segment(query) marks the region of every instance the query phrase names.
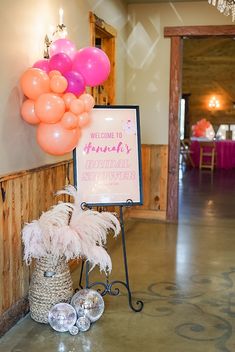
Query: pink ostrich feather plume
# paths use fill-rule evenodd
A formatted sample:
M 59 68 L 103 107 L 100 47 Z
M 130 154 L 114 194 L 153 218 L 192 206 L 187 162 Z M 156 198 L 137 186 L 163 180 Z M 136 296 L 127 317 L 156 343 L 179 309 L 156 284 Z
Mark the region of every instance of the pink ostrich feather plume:
M 68 194 L 74 198 L 74 203 L 69 203 L 61 202 L 54 206 L 46 212 L 42 213 L 39 219 L 25 225 L 22 231 L 22 238 L 24 245 L 24 259 L 29 265 L 33 257 L 37 259 L 42 257 L 52 255 L 56 259 L 60 257 L 64 257 L 68 260 L 76 258 L 81 258 L 87 260 L 91 263 L 92 270 L 97 264 L 102 272 L 111 272 L 112 268 L 111 258 L 103 246 L 107 243 L 107 234 L 113 232 L 114 238 L 118 235 L 121 229 L 120 224 L 115 215 L 109 212 L 99 212 L 92 210 L 82 210 L 78 192 L 73 186 L 69 185 L 65 189 L 58 192 L 57 194 Z
M 81 203 L 79 193 L 74 186 L 70 185 L 56 194 L 66 194 L 72 196 L 74 199 L 74 203 L 70 205 L 73 206 L 73 211 L 71 216 L 69 225 L 77 234 L 82 244 L 83 257 L 85 257 L 91 264 L 93 269 L 94 265 L 99 265 L 101 271 L 106 271 L 111 272 L 112 267 L 111 258 L 103 247 L 107 241 L 107 235 L 111 230 L 115 237 L 119 234 L 121 229 L 120 224 L 116 216 L 109 212 L 100 212 L 88 209 L 83 211 L 81 208 Z

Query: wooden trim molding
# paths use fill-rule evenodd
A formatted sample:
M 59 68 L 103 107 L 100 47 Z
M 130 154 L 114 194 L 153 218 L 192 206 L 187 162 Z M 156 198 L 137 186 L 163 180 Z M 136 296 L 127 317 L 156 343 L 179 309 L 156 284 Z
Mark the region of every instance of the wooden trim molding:
M 164 27 L 164 37 L 168 37 L 171 38 L 171 48 L 170 71 L 170 87 L 169 118 L 169 140 L 168 145 L 169 149 L 168 168 L 168 179 L 167 202 L 167 220 L 175 222 L 178 220 L 178 180 L 179 158 L 179 129 L 178 122 L 180 107 L 179 103 L 181 96 L 181 90 L 182 84 L 181 80 L 182 66 L 182 46 L 183 38 L 188 37 L 188 38 L 207 37 L 219 36 L 224 37 L 235 37 L 235 25 L 223 25 L 221 26 L 193 26 L 171 27 Z
M 0 337 L 4 335 L 8 330 L 16 324 L 18 320 L 24 317 L 29 311 L 29 304 L 27 299 L 26 298 L 22 298 L 12 306 L 5 312 L 0 317 Z
M 180 37 L 173 37 L 171 40 L 171 47 L 170 70 L 170 94 L 169 117 L 169 133 L 168 166 L 168 176 L 167 199 L 167 220 L 172 221 L 177 221 L 178 217 L 178 176 L 179 154 L 177 151 L 179 150 L 179 137 L 178 132 L 179 128 L 178 123 L 179 110 L 181 94 L 181 84 L 182 86 L 181 77 L 181 61 L 182 53 L 181 55 L 182 48 L 181 41 Z
M 116 29 L 94 14 L 95 13 L 89 12 L 90 30 L 90 43 L 92 46 L 96 46 L 96 39 L 99 39 L 100 41 L 99 47 L 106 53 L 109 58 L 110 62 L 110 73 L 108 79 L 100 85 L 95 87 L 91 88 L 91 93 L 95 100 L 96 104 L 101 105 L 111 105 L 115 104 L 116 84 L 116 39 L 117 33 Z
M 0 246 L 0 270 L 1 274 L 0 281 L 0 334 L 3 334 L 28 312 L 27 296 L 32 272 L 32 267 L 26 265 L 23 259 L 23 246 L 21 232 L 24 224 L 32 221 L 40 216 L 42 212 L 47 210 L 59 201 L 55 196 L 55 192 L 63 188 L 69 183 L 73 184 L 73 166 L 72 159 L 55 164 L 47 165 L 26 171 L 26 170 L 0 177 Z M 76 263 L 71 262 L 72 269 Z M 59 200 L 65 200 L 68 198 L 64 197 Z
M 230 25 L 220 26 L 210 25 L 212 26 L 187 26 L 169 27 L 165 27 L 164 30 L 164 37 L 194 37 L 207 36 L 205 37 L 214 36 L 220 36 L 233 37 L 235 34 L 235 27 L 234 25 Z
M 90 33 L 91 37 L 90 42 L 91 40 L 91 45 L 95 45 L 95 39 L 94 35 L 95 31 L 95 28 L 99 29 L 99 31 L 104 32 L 106 36 L 110 37 L 115 37 L 117 36 L 117 32 L 115 28 L 110 25 L 93 13 L 91 12 L 89 13 L 90 25 Z
M 72 165 L 73 161 L 73 159 L 70 159 L 56 163 L 50 164 L 46 164 L 32 169 L 24 170 L 0 176 L 0 182 L 7 181 L 8 181 L 11 179 L 17 178 L 20 177 L 37 172 L 48 169 L 50 169 L 62 166 Z

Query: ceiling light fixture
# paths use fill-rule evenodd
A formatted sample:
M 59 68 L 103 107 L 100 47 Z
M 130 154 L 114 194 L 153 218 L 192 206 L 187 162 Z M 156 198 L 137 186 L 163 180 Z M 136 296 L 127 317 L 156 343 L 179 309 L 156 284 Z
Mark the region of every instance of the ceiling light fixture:
M 218 99 L 214 96 L 210 99 L 210 100 L 208 105 L 210 109 L 218 109 L 220 107 L 220 103 Z
M 232 17 L 232 21 L 235 21 L 235 1 L 233 0 L 208 0 L 208 3 L 214 5 L 212 6 L 217 6 L 217 9 L 222 13 L 227 16 L 231 15 Z

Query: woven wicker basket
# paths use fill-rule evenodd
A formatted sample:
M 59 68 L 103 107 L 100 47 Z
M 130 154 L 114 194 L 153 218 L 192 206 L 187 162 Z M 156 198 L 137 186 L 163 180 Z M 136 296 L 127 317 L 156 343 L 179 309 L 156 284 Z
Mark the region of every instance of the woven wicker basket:
M 48 323 L 48 314 L 52 306 L 58 303 L 63 302 L 69 302 L 73 294 L 72 281 L 68 264 L 63 257 L 56 260 L 51 256 L 42 258 L 36 261 L 35 266 L 30 285 L 29 292 L 29 299 L 30 311 L 32 319 L 38 322 L 44 323 Z

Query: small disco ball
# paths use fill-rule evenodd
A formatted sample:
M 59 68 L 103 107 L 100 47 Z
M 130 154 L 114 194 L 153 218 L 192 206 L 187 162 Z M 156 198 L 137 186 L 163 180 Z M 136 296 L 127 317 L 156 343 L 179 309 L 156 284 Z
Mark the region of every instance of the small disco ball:
M 85 317 L 79 317 L 76 323 L 76 326 L 80 331 L 85 332 L 85 331 L 89 330 L 91 322 L 90 321 L 87 317 L 83 316 Z
M 79 328 L 77 326 L 73 326 L 69 328 L 69 333 L 72 335 L 77 335 L 79 331 Z
M 89 322 L 94 322 L 98 320 L 102 315 L 104 311 L 104 301 L 102 297 L 97 291 L 90 289 L 83 289 L 79 291 L 72 297 L 71 304 L 75 309 L 77 313 L 78 317 L 86 317 L 91 321 Z
M 55 330 L 59 332 L 64 332 L 69 331 L 70 328 L 75 325 L 77 319 L 77 315 L 75 310 L 74 307 L 67 303 L 58 303 L 51 308 L 48 314 L 48 321 L 51 327 Z

